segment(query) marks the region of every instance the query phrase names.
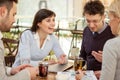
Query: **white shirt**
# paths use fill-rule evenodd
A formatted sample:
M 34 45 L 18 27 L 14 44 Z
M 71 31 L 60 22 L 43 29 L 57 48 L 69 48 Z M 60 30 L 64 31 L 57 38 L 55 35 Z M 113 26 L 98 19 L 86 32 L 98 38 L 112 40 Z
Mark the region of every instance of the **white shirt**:
M 59 58 L 61 54 L 62 55 L 64 53 L 61 47 L 60 46 L 58 39 L 54 36 L 56 35 L 50 34 L 52 35 L 48 35 L 43 44 L 42 48 L 40 48 L 40 39 L 38 35 L 38 33 L 33 32 L 30 30 L 25 30 L 27 31 L 23 32 L 20 39 L 18 51 L 15 62 L 13 65 L 14 67 L 20 65 L 21 63 L 21 59 L 26 59 L 30 60 L 30 64 L 34 66 L 38 66 L 39 61 L 44 59 L 50 52 L 52 50 L 54 51 L 57 58 Z

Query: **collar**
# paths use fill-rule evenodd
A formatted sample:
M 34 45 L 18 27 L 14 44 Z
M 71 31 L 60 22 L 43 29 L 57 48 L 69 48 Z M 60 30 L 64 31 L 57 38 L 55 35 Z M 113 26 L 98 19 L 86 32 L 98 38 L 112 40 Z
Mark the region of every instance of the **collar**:
M 104 22 L 104 25 L 102 29 L 98 31 L 98 34 L 102 33 L 106 28 L 107 27 L 107 23 Z M 93 33 L 94 35 L 94 32 Z
M 38 36 L 38 32 L 37 32 L 33 34 L 35 40 L 36 39 L 40 39 L 39 34 Z M 50 35 L 47 35 L 46 40 L 50 40 Z
M 1 40 L 3 36 L 0 30 L 0 38 Z

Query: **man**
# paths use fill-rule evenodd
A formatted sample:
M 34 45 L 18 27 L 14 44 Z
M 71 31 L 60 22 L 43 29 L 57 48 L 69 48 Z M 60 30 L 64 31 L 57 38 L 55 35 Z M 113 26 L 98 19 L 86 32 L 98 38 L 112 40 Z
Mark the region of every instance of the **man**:
M 87 27 L 84 29 L 83 34 L 82 47 L 81 45 L 80 57 L 81 57 L 87 61 L 87 70 L 91 70 L 95 71 L 96 76 L 99 77 L 101 68 L 102 57 L 102 53 L 103 47 L 106 41 L 109 39 L 114 37 L 115 36 L 111 33 L 110 26 L 104 22 L 105 17 L 104 12 L 104 7 L 102 3 L 98 0 L 93 0 L 95 1 L 90 1 L 85 4 L 84 9 L 83 16 L 84 14 L 87 23 Z
M 2 40 L 1 41 L 2 36 L 1 31 L 3 32 L 5 31 L 9 31 L 12 25 L 15 21 L 14 16 L 15 18 L 16 12 L 16 6 L 18 5 L 16 5 L 18 1 L 16 0 L 0 0 L 0 80 L 33 80 L 36 76 L 37 73 L 36 68 L 34 68 L 28 65 L 22 65 L 15 68 L 11 68 L 5 67 L 4 58 L 4 48 Z M 10 76 L 11 75 L 13 76 Z

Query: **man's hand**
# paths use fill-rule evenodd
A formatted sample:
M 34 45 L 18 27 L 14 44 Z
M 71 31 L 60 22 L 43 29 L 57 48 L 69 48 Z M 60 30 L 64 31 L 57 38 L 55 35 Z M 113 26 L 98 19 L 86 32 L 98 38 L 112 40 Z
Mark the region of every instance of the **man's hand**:
M 97 79 L 99 80 L 101 73 L 101 71 L 94 71 L 94 73 Z
M 67 59 L 65 54 L 62 54 L 59 59 L 58 62 L 59 64 L 63 64 L 67 63 Z
M 75 79 L 77 80 L 81 80 L 85 73 L 85 71 L 78 70 L 75 76 Z
M 92 54 L 98 62 L 102 62 L 102 51 L 97 51 L 99 52 L 93 51 L 92 50 Z
M 25 64 L 18 66 L 11 69 L 11 74 L 13 75 L 19 72 L 27 67 L 31 67 L 31 65 Z

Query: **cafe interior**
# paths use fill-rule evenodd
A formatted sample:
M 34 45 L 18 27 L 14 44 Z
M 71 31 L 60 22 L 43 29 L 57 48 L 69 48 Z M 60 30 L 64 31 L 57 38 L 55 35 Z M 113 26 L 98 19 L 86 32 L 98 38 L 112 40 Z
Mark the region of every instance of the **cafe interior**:
M 78 56 L 79 55 L 81 46 L 83 31 L 86 26 L 87 25 L 84 17 L 82 13 L 83 12 L 83 8 L 86 2 L 89 1 L 93 1 L 91 0 L 19 0 L 19 2 L 17 6 L 17 11 L 16 20 L 11 29 L 10 32 L 3 32 L 3 41 L 5 48 L 5 60 L 6 66 L 12 66 L 13 62 L 14 64 L 16 53 L 17 55 L 18 49 L 20 36 L 23 31 L 27 29 L 30 29 L 32 24 L 33 19 L 36 12 L 40 9 L 49 9 L 55 12 L 56 13 L 55 24 L 55 29 L 53 35 L 54 33 L 57 37 L 59 41 L 60 45 L 64 52 L 67 56 L 68 58 L 71 62 L 74 61 L 74 56 Z M 50 78 L 44 79 L 39 78 L 36 80 L 69 80 L 66 78 L 67 79 L 62 79 L 68 76 L 68 73 L 63 73 L 59 72 L 55 77 L 59 78 L 61 79 L 54 79 L 53 74 L 49 74 L 48 77 Z M 99 0 L 104 4 L 105 8 L 105 13 L 106 17 L 105 20 L 108 21 L 109 21 L 107 14 L 107 11 L 109 6 L 113 0 Z M 44 60 L 49 59 L 50 56 L 52 56 L 52 58 L 56 59 L 52 50 L 47 57 Z M 58 77 L 60 76 L 63 77 L 63 78 Z M 73 79 L 68 79 L 71 80 L 75 80 Z M 72 71 L 71 72 L 72 74 Z

